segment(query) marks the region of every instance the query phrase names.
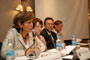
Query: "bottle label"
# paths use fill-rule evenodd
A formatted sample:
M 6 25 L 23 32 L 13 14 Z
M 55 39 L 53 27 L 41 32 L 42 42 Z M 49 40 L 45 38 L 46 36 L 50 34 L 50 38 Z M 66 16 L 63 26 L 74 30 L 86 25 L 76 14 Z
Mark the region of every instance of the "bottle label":
M 76 41 L 72 41 L 72 45 L 76 45 L 77 44 Z
M 14 53 L 14 49 L 9 49 L 11 50 L 7 50 L 6 56 L 14 56 L 15 52 Z
M 57 43 L 56 46 L 57 47 L 61 47 L 61 43 Z

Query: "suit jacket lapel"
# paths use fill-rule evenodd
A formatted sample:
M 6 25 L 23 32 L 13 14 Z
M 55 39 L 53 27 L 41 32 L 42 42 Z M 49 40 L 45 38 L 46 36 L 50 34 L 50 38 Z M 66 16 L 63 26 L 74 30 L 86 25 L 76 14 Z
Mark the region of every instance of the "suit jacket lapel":
M 27 48 L 21 35 L 21 34 L 18 33 L 19 37 L 18 35 L 18 39 L 26 49 L 27 49 Z
M 55 48 L 55 44 L 54 41 L 55 41 L 52 31 L 50 36 L 46 30 L 44 31 L 46 32 L 49 39 L 49 42 L 50 40 Z

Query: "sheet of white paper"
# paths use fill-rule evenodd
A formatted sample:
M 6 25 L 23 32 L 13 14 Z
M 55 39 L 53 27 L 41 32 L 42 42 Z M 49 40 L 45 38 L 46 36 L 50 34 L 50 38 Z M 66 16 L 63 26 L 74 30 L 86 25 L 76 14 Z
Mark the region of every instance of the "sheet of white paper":
M 73 55 L 70 55 L 66 56 L 62 57 L 62 58 L 67 59 L 73 59 Z
M 25 56 L 20 56 L 22 57 L 16 57 L 15 60 L 25 60 L 30 59 Z
M 48 55 L 46 56 L 35 59 L 36 60 L 62 60 L 62 58 L 60 54 L 61 53 L 55 52 L 57 53 L 53 52 L 55 53 L 50 54 L 52 53 L 48 53 Z M 46 52 L 45 55 L 47 54 Z M 44 53 L 43 54 L 44 56 Z
M 51 49 L 46 52 L 57 52 L 57 50 L 55 49 Z
M 66 54 L 68 54 L 73 50 L 74 50 L 76 46 L 74 46 L 68 45 L 70 46 L 66 46 Z
M 77 50 L 76 49 L 77 55 L 80 59 L 81 60 L 85 60 L 90 58 L 90 50 L 87 48 L 82 48 Z

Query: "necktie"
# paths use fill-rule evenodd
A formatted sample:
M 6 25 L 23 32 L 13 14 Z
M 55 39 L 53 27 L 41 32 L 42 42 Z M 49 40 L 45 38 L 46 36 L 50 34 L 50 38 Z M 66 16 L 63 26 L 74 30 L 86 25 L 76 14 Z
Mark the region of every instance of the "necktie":
M 55 44 L 54 39 L 52 35 L 50 35 L 51 41 L 53 44 L 53 45 L 55 49 Z

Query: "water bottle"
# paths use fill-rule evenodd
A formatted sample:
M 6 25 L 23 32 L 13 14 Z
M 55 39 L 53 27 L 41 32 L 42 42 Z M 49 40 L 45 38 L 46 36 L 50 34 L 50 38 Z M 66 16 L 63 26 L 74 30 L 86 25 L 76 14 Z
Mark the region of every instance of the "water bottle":
M 61 42 L 60 37 L 61 36 L 57 35 L 56 46 L 56 50 L 59 51 L 61 50 Z
M 76 39 L 76 35 L 72 35 L 72 45 L 76 45 L 77 44 Z
M 14 58 L 15 52 L 12 44 L 12 40 L 8 40 L 8 42 L 6 54 L 6 60 L 14 60 L 15 56 Z

